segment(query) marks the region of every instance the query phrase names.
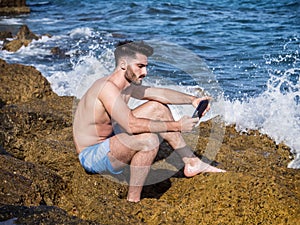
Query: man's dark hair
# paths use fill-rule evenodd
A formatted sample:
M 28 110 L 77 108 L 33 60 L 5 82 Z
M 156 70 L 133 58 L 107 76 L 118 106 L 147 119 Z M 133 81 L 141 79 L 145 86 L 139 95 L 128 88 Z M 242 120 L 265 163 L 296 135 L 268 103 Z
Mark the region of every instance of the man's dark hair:
M 152 55 L 153 53 L 153 48 L 144 42 L 142 41 L 136 42 L 127 40 L 125 41 L 120 41 L 116 46 L 116 48 L 114 52 L 115 59 L 117 64 L 119 59 L 122 57 L 127 56 L 134 58 L 135 58 L 137 52 L 138 53 L 148 56 L 146 57 L 148 57 Z

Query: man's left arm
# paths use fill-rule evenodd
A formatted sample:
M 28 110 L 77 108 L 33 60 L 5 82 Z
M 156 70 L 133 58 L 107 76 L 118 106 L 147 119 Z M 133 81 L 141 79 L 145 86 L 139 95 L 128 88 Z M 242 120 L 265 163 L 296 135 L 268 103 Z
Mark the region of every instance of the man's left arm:
M 153 87 L 146 89 L 144 98 L 148 100 L 153 100 L 158 101 L 165 104 L 192 104 L 193 100 L 197 99 L 196 98 L 195 96 L 189 95 L 175 90 L 164 88 L 151 88 Z
M 195 107 L 203 100 L 209 98 L 207 97 L 199 98 L 185 93 L 170 89 L 166 88 L 160 88 L 141 86 L 135 86 L 132 93 L 132 97 L 139 99 L 146 100 L 152 100 L 160 102 L 164 104 L 191 104 Z

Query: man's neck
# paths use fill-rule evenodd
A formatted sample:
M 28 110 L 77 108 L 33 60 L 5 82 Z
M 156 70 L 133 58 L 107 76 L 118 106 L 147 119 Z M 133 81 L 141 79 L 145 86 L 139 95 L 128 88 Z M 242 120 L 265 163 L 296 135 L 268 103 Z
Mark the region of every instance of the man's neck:
M 125 75 L 123 71 L 119 69 L 120 70 L 115 70 L 110 76 L 109 80 L 115 84 L 120 90 L 121 91 L 125 89 L 130 86 L 130 83 L 128 81 L 125 77 Z

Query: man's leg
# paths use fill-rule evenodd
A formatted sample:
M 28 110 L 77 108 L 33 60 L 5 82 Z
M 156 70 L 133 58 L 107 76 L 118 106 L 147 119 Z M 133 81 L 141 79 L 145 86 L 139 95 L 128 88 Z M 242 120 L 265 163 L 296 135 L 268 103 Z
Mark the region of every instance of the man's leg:
M 184 173 L 187 177 L 191 177 L 202 172 L 225 172 L 225 171 L 217 168 L 205 163 L 195 156 L 192 150 L 187 145 L 180 132 L 165 132 L 160 134 L 160 136 L 167 141 L 174 150 L 180 155 L 182 159 L 185 164 Z M 148 118 L 156 120 L 169 121 L 173 121 L 174 119 L 172 114 L 170 110 L 167 106 L 155 101 L 151 101 L 142 105 L 136 110 L 134 112 L 135 116 L 140 117 Z
M 152 163 L 156 155 L 159 148 L 159 140 L 156 134 L 146 133 L 135 135 L 129 135 L 125 133 L 121 133 L 112 137 L 110 141 L 110 148 L 111 150 L 108 154 L 113 167 L 117 169 L 121 168 L 130 163 L 130 178 L 129 189 L 127 199 L 135 202 L 139 201 L 143 185 L 148 174 Z M 186 176 L 190 177 L 202 172 L 223 172 L 223 170 L 218 169 L 203 162 L 193 154 L 192 150 L 187 146 L 180 132 L 165 132 L 160 134 L 182 158 L 185 164 L 184 172 Z M 164 121 L 174 121 L 173 117 L 168 107 L 160 103 L 152 101 L 149 101 L 133 110 L 134 115 L 138 117 Z
M 207 172 L 225 172 L 224 170 L 214 167 L 202 161 L 193 153 L 192 149 L 188 146 L 187 145 L 182 136 L 180 132 L 166 132 L 164 133 L 160 133 L 160 136 L 166 140 L 175 151 L 175 152 L 179 154 L 185 164 L 184 171 L 185 176 L 190 177 L 194 176 L 200 173 Z
M 140 201 L 140 197 L 144 183 L 146 179 L 159 148 L 159 140 L 156 134 L 147 133 L 136 135 L 129 135 L 125 133 L 121 133 L 112 137 L 110 140 L 110 151 L 108 154 L 112 165 L 116 170 L 130 164 L 130 175 L 129 188 L 127 196 L 128 201 L 136 202 Z

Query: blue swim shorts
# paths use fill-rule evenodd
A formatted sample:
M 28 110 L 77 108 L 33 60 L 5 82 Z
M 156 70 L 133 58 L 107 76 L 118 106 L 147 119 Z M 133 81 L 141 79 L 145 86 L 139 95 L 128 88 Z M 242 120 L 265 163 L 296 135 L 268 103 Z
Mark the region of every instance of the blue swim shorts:
M 119 174 L 123 172 L 123 170 L 119 170 L 117 171 L 113 168 L 107 155 L 107 154 L 110 150 L 109 145 L 109 139 L 106 139 L 106 140 L 102 142 L 88 147 L 83 150 L 79 155 L 79 159 L 81 164 L 86 171 L 92 173 L 96 173 L 109 172 L 113 174 Z

